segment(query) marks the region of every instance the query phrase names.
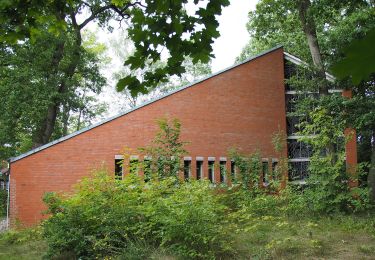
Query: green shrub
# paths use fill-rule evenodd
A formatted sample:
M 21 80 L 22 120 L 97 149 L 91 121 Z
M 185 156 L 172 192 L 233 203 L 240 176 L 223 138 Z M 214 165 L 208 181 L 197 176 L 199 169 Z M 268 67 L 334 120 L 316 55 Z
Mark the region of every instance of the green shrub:
M 180 138 L 181 128 L 181 124 L 179 120 L 175 118 L 176 119 L 160 118 L 157 122 L 159 129 L 154 138 L 151 145 L 146 147 L 139 148 L 140 152 L 150 157 L 149 161 L 150 165 L 148 171 L 146 165 L 141 165 L 145 172 L 149 171 L 155 175 L 159 177 L 172 177 L 170 176 L 178 177 L 179 172 L 183 171 L 183 166 L 181 158 L 188 153 L 185 149 L 185 146 L 188 142 L 181 141 Z
M 290 187 L 283 190 L 277 195 L 272 195 L 265 193 L 261 193 L 255 194 L 246 190 L 238 189 L 233 191 L 229 190 L 225 195 L 224 203 L 232 210 L 231 214 L 239 219 L 244 218 L 245 221 L 249 216 L 253 217 L 274 216 L 280 217 L 299 216 L 306 213 L 307 209 L 305 200 L 299 191 L 294 190 Z
M 0 217 L 1 217 L 6 215 L 7 207 L 7 191 L 5 190 L 0 190 Z
M 54 256 L 69 252 L 80 258 L 90 258 L 123 255 L 126 248 L 134 248 L 134 245 L 140 242 L 151 247 L 162 247 L 186 258 L 214 258 L 217 254 L 221 255 L 230 251 L 230 237 L 229 232 L 224 224 L 224 219 L 226 208 L 221 201 L 221 195 L 214 194 L 209 183 L 204 181 L 193 181 L 185 183 L 176 183 L 176 178 L 172 177 L 146 183 L 139 177 L 135 175 L 129 175 L 122 181 L 115 180 L 104 171 L 100 171 L 92 178 L 86 178 L 78 185 L 76 193 L 70 197 L 54 194 L 46 194 L 44 199 L 48 206 L 51 216 L 44 224 L 44 236 L 49 246 L 49 255 Z
M 260 177 L 259 175 L 261 171 L 262 167 L 261 157 L 259 152 L 254 153 L 249 155 L 241 154 L 237 149 L 232 149 L 229 151 L 229 155 L 232 160 L 235 161 L 237 171 L 235 175 L 231 177 L 232 183 L 236 185 L 239 184 L 243 189 L 251 191 L 255 194 L 262 191 L 259 188 L 259 181 Z
M 370 207 L 368 189 L 360 187 L 354 189 L 349 187 L 349 183 L 354 179 L 358 178 L 358 173 L 352 173 L 353 169 L 347 169 L 345 161 L 345 143 L 353 136 L 344 136 L 344 130 L 347 124 L 334 115 L 334 110 L 321 107 L 317 107 L 309 115 L 312 121 L 302 123 L 302 130 L 301 134 L 305 136 L 302 140 L 312 146 L 314 153 L 310 159 L 308 184 L 303 194 L 304 197 L 310 210 L 320 213 L 331 213 L 341 211 L 358 211 L 366 209 Z

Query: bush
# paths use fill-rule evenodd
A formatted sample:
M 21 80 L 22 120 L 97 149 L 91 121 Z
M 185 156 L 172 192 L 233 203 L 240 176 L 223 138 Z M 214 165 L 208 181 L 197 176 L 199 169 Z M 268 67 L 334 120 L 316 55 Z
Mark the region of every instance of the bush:
M 180 183 L 173 177 L 146 183 L 139 176 L 129 175 L 122 181 L 115 180 L 104 171 L 100 171 L 95 174 L 94 178 L 86 178 L 79 185 L 75 194 L 69 197 L 52 193 L 46 194 L 44 199 L 48 206 L 51 217 L 44 224 L 44 236 L 49 246 L 49 256 L 55 256 L 69 252 L 80 258 L 102 258 L 108 256 L 124 255 L 124 249 L 129 248 L 134 249 L 134 244 L 144 244 L 151 248 L 162 247 L 186 258 L 213 258 L 218 254 L 222 255 L 230 251 L 230 239 L 229 232 L 224 224 L 224 219 L 226 208 L 221 202 L 221 195 L 213 194 L 210 184 L 204 181 L 195 181 L 184 183 Z
M 347 124 L 334 114 L 334 109 L 330 109 L 319 107 L 309 113 L 312 122 L 304 122 L 302 125 L 302 131 L 301 135 L 306 136 L 301 140 L 307 143 L 313 148 L 314 154 L 310 159 L 308 184 L 303 195 L 307 202 L 309 209 L 315 212 L 329 214 L 341 211 L 347 212 L 364 210 L 370 208 L 368 189 L 362 187 L 352 188 L 349 187 L 350 182 L 356 179 L 360 173 L 359 169 L 354 170 L 346 167 L 345 158 L 345 143 L 353 137 L 342 135 Z
M 273 195 L 265 193 L 261 193 L 255 194 L 243 189 L 234 189 L 232 192 L 230 188 L 225 195 L 225 204 L 232 210 L 231 214 L 237 215 L 240 220 L 241 217 L 248 218 L 248 216 L 255 217 L 269 216 L 288 217 L 299 216 L 307 212 L 306 202 L 300 191 L 295 190 L 290 187 L 288 187 L 280 191 L 278 195 Z
M 185 145 L 189 142 L 184 142 L 180 140 L 181 127 L 181 123 L 178 119 L 174 119 L 170 120 L 167 118 L 162 118 L 157 121 L 159 127 L 159 131 L 157 132 L 151 145 L 147 147 L 138 148 L 140 152 L 150 157 L 149 161 L 150 165 L 148 170 L 146 165 L 141 165 L 145 172 L 149 171 L 155 175 L 159 177 L 172 177 L 170 176 L 178 177 L 179 172 L 183 171 L 183 166 L 181 158 L 188 153 L 185 149 Z
M 0 190 L 0 217 L 5 216 L 7 211 L 7 191 L 5 190 Z

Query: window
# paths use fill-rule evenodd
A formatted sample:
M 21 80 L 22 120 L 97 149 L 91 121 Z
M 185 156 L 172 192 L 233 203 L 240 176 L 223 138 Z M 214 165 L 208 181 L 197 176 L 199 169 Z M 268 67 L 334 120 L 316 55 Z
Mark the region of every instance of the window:
M 220 182 L 223 183 L 226 181 L 226 161 L 221 160 L 220 163 Z
M 131 159 L 133 158 L 130 159 L 129 170 L 130 174 L 138 174 L 139 166 L 139 160 L 137 159 Z
M 184 179 L 187 180 L 191 177 L 191 161 L 189 160 L 184 160 Z
M 313 152 L 312 147 L 305 143 L 301 142 L 296 139 L 288 139 L 287 143 L 288 149 L 288 154 L 289 158 L 308 158 L 312 156 Z
M 306 179 L 307 177 L 308 179 L 309 172 L 309 168 L 308 170 L 309 165 L 309 161 L 298 161 L 300 160 L 296 161 L 289 162 L 288 172 L 289 174 L 289 180 L 292 181 L 301 181 Z
M 202 179 L 202 175 L 203 161 L 198 161 L 197 159 L 196 164 L 196 176 L 197 180 Z
M 123 159 L 115 159 L 115 179 L 122 180 L 123 176 Z
M 144 179 L 145 182 L 149 182 L 151 179 L 151 160 L 145 158 L 143 162 Z
M 208 177 L 211 183 L 215 182 L 214 181 L 214 163 L 216 162 L 212 161 L 208 161 Z
M 234 161 L 232 159 L 231 164 L 231 170 L 230 168 L 231 172 L 231 179 L 234 183 L 236 176 L 236 166 Z

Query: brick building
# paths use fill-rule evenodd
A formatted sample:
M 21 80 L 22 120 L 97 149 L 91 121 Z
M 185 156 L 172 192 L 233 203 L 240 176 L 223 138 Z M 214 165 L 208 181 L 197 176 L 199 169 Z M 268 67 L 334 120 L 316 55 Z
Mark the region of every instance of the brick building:
M 283 156 L 289 156 L 290 164 L 289 180 L 303 180 L 306 176 L 306 171 L 310 150 L 296 140 L 295 128 L 298 118 L 287 116 L 288 112 L 293 109 L 293 101 L 299 95 L 283 83 L 289 75 L 292 68 L 291 64 L 298 65 L 302 63 L 298 58 L 283 52 L 282 47 L 277 47 L 245 61 L 171 93 L 107 120 L 52 142 L 14 158 L 10 159 L 10 222 L 17 220 L 28 226 L 38 222 L 43 217 L 41 212 L 45 209 L 42 200 L 43 193 L 53 191 L 69 191 L 76 182 L 95 168 L 105 164 L 111 172 L 115 172 L 115 161 L 119 159 L 124 147 L 137 148 L 149 145 L 157 130 L 156 119 L 163 117 L 178 118 L 182 123 L 181 140 L 190 142 L 186 147 L 189 153 L 184 159 L 186 166 L 190 167 L 189 178 L 211 178 L 213 182 L 224 181 L 220 176 L 220 167 L 226 167 L 230 172 L 233 164 L 227 154 L 229 149 L 235 147 L 248 154 L 259 149 L 265 165 L 276 165 L 279 156 L 274 150 L 271 139 L 276 132 L 281 131 L 287 135 L 288 148 L 283 151 Z M 350 143 L 351 151 L 347 153 L 347 161 L 355 165 L 356 160 L 355 141 Z M 137 160 L 144 160 L 138 156 Z

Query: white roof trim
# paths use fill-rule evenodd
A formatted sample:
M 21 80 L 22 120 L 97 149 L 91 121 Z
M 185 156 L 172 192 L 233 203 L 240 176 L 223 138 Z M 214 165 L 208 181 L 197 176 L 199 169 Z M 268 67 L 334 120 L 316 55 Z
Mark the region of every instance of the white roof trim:
M 291 162 L 309 162 L 310 160 L 310 158 L 292 158 L 287 161 Z
M 319 92 L 305 91 L 299 91 L 289 90 L 285 92 L 285 94 L 290 95 L 307 94 L 319 94 Z M 333 93 L 342 93 L 343 91 L 343 89 L 329 89 L 328 92 L 332 94 Z
M 57 144 L 74 137 L 85 132 L 116 119 L 155 102 L 162 99 L 184 90 L 197 84 L 216 76 L 232 69 L 239 66 L 272 52 L 278 49 L 282 48 L 282 45 L 278 45 L 278 46 L 251 57 L 237 64 L 235 64 L 229 67 L 196 81 L 164 95 L 160 97 L 151 100 L 129 110 L 123 112 L 117 115 L 90 126 L 55 140 L 51 142 L 20 155 L 9 159 L 9 162 L 14 162 L 33 154 Z M 284 51 L 284 58 L 286 53 Z M 286 55 L 293 56 L 288 54 Z
M 297 65 L 308 66 L 309 66 L 308 63 L 307 63 L 303 61 L 297 57 L 290 54 L 286 52 L 284 52 L 284 58 L 289 61 Z M 327 80 L 332 82 L 336 80 L 336 78 L 332 75 L 326 72 L 326 78 Z

